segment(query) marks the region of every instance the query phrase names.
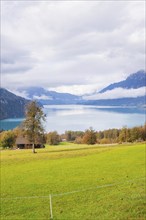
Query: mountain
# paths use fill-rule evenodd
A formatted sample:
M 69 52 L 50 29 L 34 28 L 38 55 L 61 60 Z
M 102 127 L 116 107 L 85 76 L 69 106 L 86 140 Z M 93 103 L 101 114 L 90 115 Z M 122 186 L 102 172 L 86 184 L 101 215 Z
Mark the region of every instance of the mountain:
M 129 91 L 128 95 L 131 94 L 131 89 L 135 90 L 143 87 L 146 86 L 146 72 L 142 70 L 139 71 L 128 76 L 125 80 L 111 84 L 103 89 L 97 93 L 96 93 L 86 96 L 87 98 L 70 94 L 68 93 L 60 93 L 53 91 L 49 91 L 43 88 L 39 87 L 26 87 L 18 89 L 16 90 L 21 94 L 27 94 L 25 95 L 30 99 L 34 99 L 36 100 L 43 105 L 54 104 L 82 104 L 86 105 L 115 106 L 142 106 L 146 105 L 146 96 L 144 95 L 139 96 L 134 94 L 136 96 L 130 96 L 124 97 L 123 93 L 121 91 L 120 98 L 114 98 L 107 98 L 107 94 L 105 92 L 109 91 L 109 92 L 113 90 L 113 91 L 117 93 L 117 89 L 119 88 L 126 89 L 126 93 L 129 89 Z M 8 118 L 23 117 L 24 115 L 24 108 L 28 100 L 25 99 L 10 92 L 5 89 L 0 90 L 1 94 L 0 103 L 1 104 L 0 115 L 0 119 Z M 96 97 L 102 97 L 101 99 L 97 98 L 91 98 L 94 94 Z M 103 96 L 103 95 L 105 96 L 103 100 Z
M 26 93 L 28 98 L 38 100 L 41 104 L 45 105 L 46 104 L 77 104 L 82 98 L 78 96 L 67 93 L 60 93 L 53 91 L 49 91 L 43 88 L 39 87 L 28 87 L 24 88 L 26 87 L 17 90 L 20 92 L 24 92 Z
M 116 83 L 111 84 L 100 91 L 99 93 L 103 93 L 109 90 L 112 90 L 117 88 L 132 89 L 132 88 L 135 89 L 146 86 L 146 72 L 143 70 L 141 70 L 137 72 L 132 74 L 126 78 L 127 79 Z
M 0 120 L 8 118 L 19 118 L 24 117 L 24 113 L 26 104 L 30 101 L 19 96 L 17 96 L 14 94 L 3 88 L 0 88 Z
M 113 106 L 145 106 L 146 104 L 146 95 L 144 95 L 144 87 L 146 87 L 146 72 L 143 70 L 141 70 L 128 76 L 125 80 L 111 84 L 104 88 L 100 91 L 90 95 L 85 98 L 87 101 L 84 101 L 85 106 L 86 105 Z M 115 98 L 111 98 L 112 91 L 113 92 L 115 92 L 113 94 L 118 96 L 120 97 Z M 142 92 L 136 95 L 133 93 L 138 90 L 139 88 Z M 117 93 L 119 88 L 123 89 L 123 93 L 121 89 L 121 94 L 119 94 Z M 124 98 L 124 90 L 126 93 L 127 97 L 125 96 Z M 110 98 L 106 98 L 107 96 L 107 94 Z M 134 94 L 135 96 L 132 95 Z

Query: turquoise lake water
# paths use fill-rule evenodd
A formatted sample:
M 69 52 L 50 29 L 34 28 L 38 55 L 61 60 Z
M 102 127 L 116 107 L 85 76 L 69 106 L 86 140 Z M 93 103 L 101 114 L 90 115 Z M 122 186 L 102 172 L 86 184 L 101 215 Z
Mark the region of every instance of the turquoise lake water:
M 49 106 L 44 106 L 44 111 L 47 115 L 46 120 L 46 124 L 45 122 L 44 126 L 47 132 L 56 130 L 60 133 L 62 133 L 66 130 L 82 130 L 82 131 L 91 127 L 96 130 L 103 130 L 111 128 L 120 128 L 124 126 L 130 127 L 139 126 L 144 124 L 146 120 L 145 113 L 145 109 L 143 108 L 135 108 L 131 107 L 128 108 L 110 107 L 88 106 L 82 105 L 47 105 Z M 25 119 L 21 118 L 18 118 L 14 119 L 8 118 L 10 119 L 2 120 L 0 122 L 0 129 L 8 130 L 16 127 Z

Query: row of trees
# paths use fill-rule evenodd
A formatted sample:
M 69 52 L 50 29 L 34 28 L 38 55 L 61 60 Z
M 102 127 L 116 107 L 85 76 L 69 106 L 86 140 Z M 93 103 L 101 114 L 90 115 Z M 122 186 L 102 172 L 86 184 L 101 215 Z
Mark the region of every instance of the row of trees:
M 87 130 L 84 132 L 70 131 L 66 131 L 64 135 L 64 139 L 65 137 L 67 141 L 76 142 L 74 143 L 97 144 L 102 144 L 117 143 L 142 141 L 146 141 L 146 124 L 143 126 L 136 127 L 130 128 L 124 127 L 121 129 L 110 129 L 102 131 L 95 131 L 91 128 Z
M 136 127 L 130 128 L 124 127 L 121 129 L 110 129 L 102 131 L 95 131 L 91 128 L 83 132 L 84 131 L 67 131 L 63 134 L 60 135 L 55 131 L 47 133 L 42 136 L 42 133 L 40 137 L 42 137 L 41 142 L 51 145 L 57 145 L 62 141 L 73 142 L 79 144 L 107 144 L 116 143 L 131 142 L 135 142 L 146 141 L 146 124 L 143 126 Z M 13 148 L 15 145 L 16 138 L 20 135 L 25 134 L 22 129 L 18 128 L 11 131 L 4 131 L 0 133 L 0 147 L 3 148 Z

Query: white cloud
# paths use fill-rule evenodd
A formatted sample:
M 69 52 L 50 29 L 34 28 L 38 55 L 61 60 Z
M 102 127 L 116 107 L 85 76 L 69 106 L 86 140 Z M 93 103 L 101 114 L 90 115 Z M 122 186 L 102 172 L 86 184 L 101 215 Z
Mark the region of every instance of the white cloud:
M 38 96 L 34 95 L 33 98 L 33 99 L 42 100 L 52 100 L 52 97 L 44 95 Z
M 2 54 L 2 86 L 7 88 L 11 87 L 32 86 L 40 86 L 59 89 L 64 86 L 70 88 L 71 92 L 74 85 L 80 85 L 79 89 L 73 88 L 79 93 L 84 90 L 82 85 L 86 85 L 89 89 L 91 84 L 92 85 L 98 84 L 106 85 L 123 79 L 125 74 L 129 74 L 145 67 L 145 23 L 145 2 L 143 1 L 59 1 L 2 1 L 1 29 L 2 33 L 2 37 L 1 42 L 2 46 L 1 50 Z
M 84 95 L 91 94 L 97 91 L 97 89 L 99 89 L 100 88 L 101 90 L 101 85 L 96 84 L 92 84 L 90 85 L 72 85 L 55 87 L 49 88 L 50 91 L 54 91 L 62 93 L 70 93 L 76 95 Z
M 26 99 L 31 99 L 28 97 L 28 93 L 27 95 L 26 91 L 19 92 L 19 91 L 12 89 L 14 90 L 8 90 L 18 96 L 22 97 Z
M 118 88 L 108 91 L 107 91 L 103 93 L 99 93 L 92 95 L 82 97 L 86 100 L 93 100 L 108 99 L 125 98 L 131 97 L 135 97 L 144 96 L 146 93 L 146 87 L 140 87 L 142 88 L 134 89 L 128 89 Z

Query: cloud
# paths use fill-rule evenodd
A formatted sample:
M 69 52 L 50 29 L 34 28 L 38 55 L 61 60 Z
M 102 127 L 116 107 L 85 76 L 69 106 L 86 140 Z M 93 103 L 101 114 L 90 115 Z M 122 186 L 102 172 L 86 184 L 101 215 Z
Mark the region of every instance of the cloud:
M 103 93 L 99 93 L 92 95 L 87 96 L 83 96 L 83 99 L 88 100 L 94 100 L 109 99 L 126 98 L 133 97 L 131 98 L 143 96 L 146 94 L 146 87 L 140 87 L 142 88 L 134 89 L 128 89 L 118 88 L 108 91 L 107 91 Z
M 22 97 L 26 99 L 30 99 L 28 96 L 27 92 L 25 91 L 20 92 L 20 91 L 12 89 L 13 90 L 8 90 L 18 96 Z
M 34 94 L 33 99 L 42 100 L 52 100 L 53 98 L 49 96 L 44 95 L 38 96 L 35 95 Z
M 30 53 L 30 51 L 25 49 L 26 48 L 21 48 L 21 45 L 18 44 L 18 42 L 16 46 L 16 42 L 3 35 L 1 37 L 2 44 L 1 51 L 1 73 L 4 74 L 22 73 L 32 69 L 35 61 L 31 56 Z
M 64 88 L 68 89 L 80 90 L 78 93 L 82 93 L 85 87 L 87 88 L 86 94 L 91 91 L 90 85 L 93 85 L 93 91 L 95 84 L 106 86 L 108 84 L 124 79 L 125 75 L 132 73 L 140 69 L 144 69 L 145 65 L 145 23 L 145 5 L 144 1 L 128 1 L 125 5 L 125 1 L 35 1 L 2 1 L 2 13 L 1 17 L 2 31 L 1 47 L 2 59 L 2 81 L 3 87 L 10 88 L 29 86 L 40 86 L 59 89 Z M 77 85 L 81 87 L 78 89 L 74 88 Z
M 54 91 L 62 93 L 70 93 L 75 95 L 79 95 L 80 97 L 80 95 L 91 94 L 97 91 L 97 88 L 99 88 L 99 85 L 97 84 L 93 85 L 93 84 L 89 85 L 74 85 L 62 86 L 49 88 L 50 91 Z

